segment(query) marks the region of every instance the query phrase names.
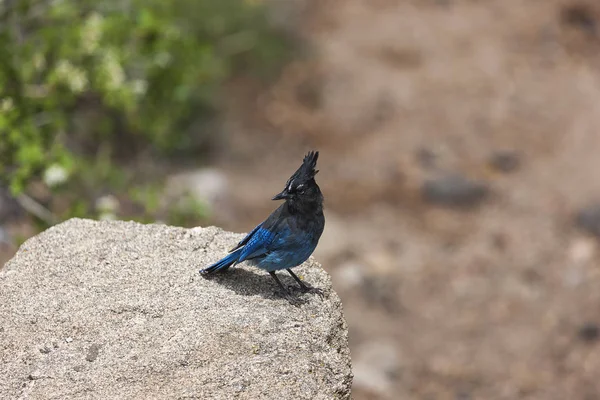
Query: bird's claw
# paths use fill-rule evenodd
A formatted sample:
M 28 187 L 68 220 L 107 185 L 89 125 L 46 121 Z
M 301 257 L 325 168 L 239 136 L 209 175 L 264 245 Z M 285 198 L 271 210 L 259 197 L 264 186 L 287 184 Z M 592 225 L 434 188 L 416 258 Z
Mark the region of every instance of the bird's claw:
M 311 287 L 307 287 L 304 291 L 306 293 L 314 293 L 318 295 L 319 297 L 323 298 L 324 296 L 324 292 L 322 289 L 318 288 Z
M 309 286 L 306 285 L 298 287 L 299 286 L 288 285 L 288 292 L 291 293 L 299 291 L 299 292 L 303 294 L 308 293 L 312 293 L 316 294 L 322 298 L 324 297 L 324 293 L 322 289 Z
M 281 297 L 282 297 L 287 300 L 290 304 L 295 306 L 298 307 L 302 305 L 307 303 L 307 300 L 302 299 L 297 297 L 293 295 L 289 292 L 285 291 L 286 292 L 281 292 Z

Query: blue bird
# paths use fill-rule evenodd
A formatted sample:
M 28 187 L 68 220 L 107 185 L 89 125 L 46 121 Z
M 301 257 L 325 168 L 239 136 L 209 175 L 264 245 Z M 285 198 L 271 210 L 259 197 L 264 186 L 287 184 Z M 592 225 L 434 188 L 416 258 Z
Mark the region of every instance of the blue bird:
M 267 271 L 276 282 L 285 297 L 292 303 L 296 303 L 291 294 L 283 285 L 274 271 L 286 270 L 299 285 L 303 292 L 313 291 L 322 294 L 321 290 L 309 287 L 298 278 L 291 269 L 301 264 L 308 259 L 315 249 L 323 231 L 325 222 L 323 211 L 323 196 L 314 178 L 319 171 L 315 169 L 319 153 L 311 151 L 304 157 L 302 165 L 298 169 L 288 180 L 282 192 L 274 196 L 272 200 L 286 200 L 266 220 L 257 226 L 231 250 L 229 255 L 200 271 L 204 275 L 226 270 L 230 267 L 242 262 L 246 261 L 259 268 Z

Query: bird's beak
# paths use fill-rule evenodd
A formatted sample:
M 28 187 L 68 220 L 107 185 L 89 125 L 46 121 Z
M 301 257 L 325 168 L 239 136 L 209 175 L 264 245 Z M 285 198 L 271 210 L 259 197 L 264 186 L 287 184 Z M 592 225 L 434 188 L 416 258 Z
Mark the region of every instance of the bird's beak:
M 284 189 L 283 191 L 273 197 L 272 200 L 279 200 L 286 199 L 289 197 L 289 193 Z

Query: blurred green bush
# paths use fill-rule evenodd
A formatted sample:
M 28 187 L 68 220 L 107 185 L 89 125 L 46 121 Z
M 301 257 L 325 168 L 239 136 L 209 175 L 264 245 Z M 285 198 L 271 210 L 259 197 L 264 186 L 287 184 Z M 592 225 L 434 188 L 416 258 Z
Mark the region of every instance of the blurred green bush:
M 8 185 L 15 194 L 22 192 L 29 181 L 46 173 L 47 180 L 60 182 L 75 173 L 85 152 L 108 143 L 113 148 L 142 142 L 164 155 L 187 151 L 194 148 L 197 127 L 212 117 L 219 104 L 220 87 L 227 79 L 240 72 L 265 72 L 286 57 L 286 39 L 268 25 L 264 4 L 258 0 L 1 0 L 0 9 L 0 184 Z

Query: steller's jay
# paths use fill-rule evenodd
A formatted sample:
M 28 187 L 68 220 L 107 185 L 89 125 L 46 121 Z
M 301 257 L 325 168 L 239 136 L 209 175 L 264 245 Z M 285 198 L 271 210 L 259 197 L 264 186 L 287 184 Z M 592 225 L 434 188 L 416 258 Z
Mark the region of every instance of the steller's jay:
M 282 291 L 284 296 L 292 303 L 298 303 L 291 296 L 290 292 L 285 288 L 274 271 L 286 270 L 300 286 L 303 292 L 313 291 L 322 294 L 321 290 L 308 287 L 292 272 L 291 268 L 298 266 L 308 259 L 315 249 L 323 231 L 325 222 L 323 211 L 323 196 L 314 178 L 318 172 L 315 168 L 319 153 L 311 151 L 305 156 L 302 164 L 299 168 L 288 180 L 283 191 L 275 196 L 272 200 L 286 200 L 266 220 L 257 226 L 231 250 L 229 255 L 200 271 L 201 274 L 209 274 L 219 271 L 223 271 L 236 264 L 247 260 L 253 265 L 269 272 Z

